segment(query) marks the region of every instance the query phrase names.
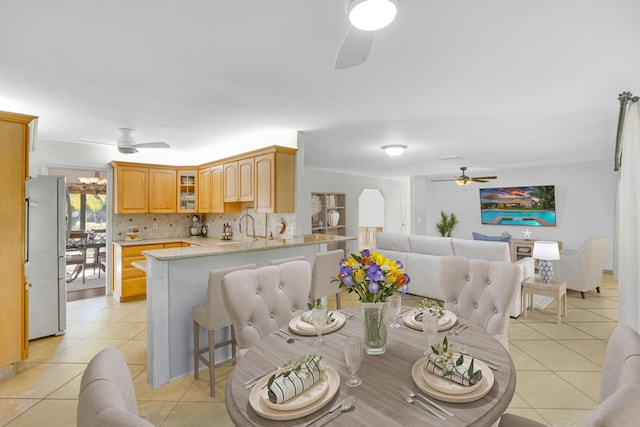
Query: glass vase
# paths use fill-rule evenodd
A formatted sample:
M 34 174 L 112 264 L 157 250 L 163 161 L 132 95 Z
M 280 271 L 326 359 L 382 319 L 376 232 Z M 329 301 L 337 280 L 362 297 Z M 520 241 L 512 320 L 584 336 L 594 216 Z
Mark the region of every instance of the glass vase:
M 362 302 L 361 305 L 361 311 L 363 323 L 364 343 L 364 348 L 367 354 L 374 355 L 379 355 L 384 353 L 386 349 L 387 337 L 388 312 L 389 302 L 367 303 Z

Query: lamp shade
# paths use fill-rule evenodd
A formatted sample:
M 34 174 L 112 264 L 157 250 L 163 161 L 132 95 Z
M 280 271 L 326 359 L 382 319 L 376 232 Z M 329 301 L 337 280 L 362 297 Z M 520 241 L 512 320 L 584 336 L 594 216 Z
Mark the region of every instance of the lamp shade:
M 374 31 L 385 27 L 391 23 L 395 18 L 397 12 L 398 4 L 398 0 L 350 0 L 347 4 L 347 11 L 349 19 L 352 25 L 357 28 L 364 31 Z
M 554 241 L 535 241 L 533 251 L 533 258 L 541 260 L 556 260 L 560 259 L 558 245 L 558 243 Z

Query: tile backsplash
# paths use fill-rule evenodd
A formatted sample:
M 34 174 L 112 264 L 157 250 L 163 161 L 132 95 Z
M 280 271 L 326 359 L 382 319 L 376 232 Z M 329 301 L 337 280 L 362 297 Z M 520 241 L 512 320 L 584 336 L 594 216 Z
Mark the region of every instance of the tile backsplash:
M 238 229 L 238 221 L 244 212 L 235 214 L 145 214 L 113 215 L 113 222 L 111 229 L 112 240 L 124 240 L 128 231 L 134 226 L 138 228 L 142 239 L 188 237 L 190 228 L 193 223 L 192 219 L 194 215 L 198 215 L 199 225 L 208 224 L 208 237 L 221 237 L 224 223 L 228 223 L 232 228 L 234 241 L 246 237 L 247 230 L 251 236 L 252 230 L 251 221 L 242 220 L 242 234 Z M 256 214 L 254 209 L 249 209 L 248 213 L 254 218 L 257 237 L 269 237 L 270 233 L 277 237 L 282 227 L 282 222 L 286 224 L 284 235 L 289 236 L 296 235 L 295 224 L 295 214 Z M 154 229 L 154 224 L 158 225 Z

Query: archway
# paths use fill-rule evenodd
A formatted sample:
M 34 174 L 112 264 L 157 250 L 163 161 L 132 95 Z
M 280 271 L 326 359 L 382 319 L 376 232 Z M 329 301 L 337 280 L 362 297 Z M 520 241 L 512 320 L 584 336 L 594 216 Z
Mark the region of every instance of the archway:
M 383 231 L 384 227 L 384 221 L 385 201 L 379 189 L 364 189 L 359 197 L 359 243 L 360 249 L 371 248 L 376 248 L 375 233 Z

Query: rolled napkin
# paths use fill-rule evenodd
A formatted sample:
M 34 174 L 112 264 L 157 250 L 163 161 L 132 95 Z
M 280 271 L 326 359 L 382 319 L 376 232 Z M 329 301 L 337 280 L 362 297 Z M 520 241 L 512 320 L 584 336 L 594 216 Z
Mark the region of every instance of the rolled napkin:
M 307 323 L 312 324 L 313 324 L 313 314 L 311 310 L 310 310 L 301 314 L 301 320 Z M 325 323 L 329 324 L 335 321 L 336 320 L 333 316 L 333 312 L 331 311 L 327 311 L 327 322 Z
M 469 375 L 467 365 L 456 366 L 453 360 L 450 359 L 445 361 L 446 371 L 443 365 L 443 356 L 430 352 L 428 355 L 428 361 L 424 368 L 436 375 L 444 378 L 461 385 L 468 387 L 477 384 L 482 378 L 482 371 L 479 369 Z
M 268 397 L 270 402 L 275 403 L 282 403 L 300 394 L 314 385 L 322 377 L 322 372 L 320 358 L 314 356 L 301 363 L 294 369 L 288 371 L 282 374 L 268 383 Z
M 426 312 L 430 315 L 438 317 L 439 319 L 443 317 L 445 313 L 443 309 L 438 307 L 427 307 L 429 308 L 421 309 L 423 310 L 417 309 L 414 315 L 414 319 L 419 322 L 423 321 L 422 320 Z

